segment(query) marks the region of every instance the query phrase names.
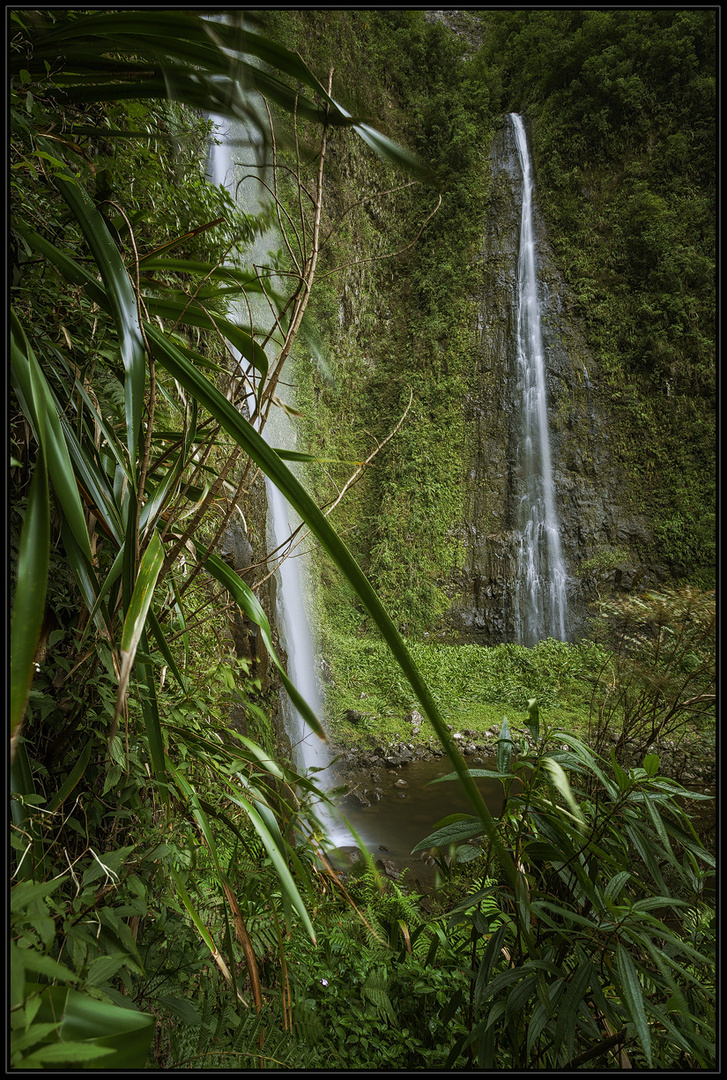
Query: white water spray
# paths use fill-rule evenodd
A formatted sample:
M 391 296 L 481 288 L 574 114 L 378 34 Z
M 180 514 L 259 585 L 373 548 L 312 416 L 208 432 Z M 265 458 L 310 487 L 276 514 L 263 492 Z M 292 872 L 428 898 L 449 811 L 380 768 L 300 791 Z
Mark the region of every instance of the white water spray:
M 315 672 L 315 645 L 306 609 L 301 571 L 302 558 L 294 551 L 283 559 L 276 571 L 276 625 L 287 654 L 287 674 L 317 716 L 321 716 L 322 704 Z M 331 770 L 331 755 L 327 744 L 310 729 L 283 688 L 281 692 L 281 705 L 295 769 L 302 775 L 314 770 L 312 778 L 321 789 L 326 790 L 335 785 Z M 208 172 L 213 183 L 225 186 L 236 197 L 241 208 L 250 213 L 260 208 L 254 197 L 245 200 L 244 184 L 236 191 L 235 164 L 224 134 L 228 122 L 212 117 L 220 144 L 211 146 Z M 268 508 L 268 547 L 276 552 L 273 561 L 281 558 L 292 532 L 288 502 L 277 487 L 266 477 Z M 295 436 L 290 422 L 282 410 L 274 410 L 263 434 L 272 446 L 292 450 Z M 326 827 L 331 841 L 338 844 L 351 843 L 351 834 L 326 807 L 319 805 L 318 814 Z M 251 255 L 252 262 L 263 263 L 266 254 L 265 245 L 259 240 Z M 242 320 L 249 319 L 247 304 L 243 314 L 242 305 L 236 315 Z M 270 314 L 261 300 L 259 316 Z M 254 410 L 254 399 L 251 394 L 248 399 L 251 416 Z M 233 349 L 238 362 L 244 368 L 245 360 Z M 249 299 L 255 315 L 255 296 Z M 283 388 L 279 384 L 278 397 L 284 394 Z
M 533 645 L 548 635 L 566 641 L 566 574 L 562 558 L 553 482 L 548 426 L 545 362 L 541 331 L 532 207 L 533 186 L 527 141 L 522 118 L 511 113 L 522 174 L 522 205 L 520 246 L 518 262 L 517 331 L 517 376 L 521 395 L 522 441 L 519 459 L 523 490 L 519 503 L 519 544 L 514 626 L 516 639 L 520 644 Z

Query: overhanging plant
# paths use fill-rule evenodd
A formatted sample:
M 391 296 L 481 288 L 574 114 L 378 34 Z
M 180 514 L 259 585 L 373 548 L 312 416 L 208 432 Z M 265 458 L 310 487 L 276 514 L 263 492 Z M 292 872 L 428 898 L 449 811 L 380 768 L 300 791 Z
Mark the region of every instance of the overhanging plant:
M 116 702 L 108 717 L 108 755 L 112 758 L 120 722 L 129 731 L 128 691 L 133 690 L 142 725 L 138 730 L 154 783 L 152 796 L 164 814 L 179 804 L 212 856 L 217 882 L 243 935 L 228 877 L 218 858 L 209 810 L 170 754 L 169 727 L 159 707 L 159 668 L 166 667 L 184 695 L 187 681 L 159 619 L 162 590 L 181 591 L 175 566 L 182 553 L 210 572 L 258 627 L 274 657 L 268 623 L 249 585 L 193 535 L 213 501 L 224 489 L 233 503 L 256 466 L 279 488 L 346 576 L 408 677 L 496 847 L 502 870 L 518 888 L 514 867 L 494 831 L 491 818 L 400 635 L 351 553 L 289 468 L 215 383 L 221 373 L 179 331 L 197 328 L 221 335 L 237 347 L 250 364 L 258 411 L 269 409 L 279 370 L 300 327 L 315 270 L 315 243 L 291 297 L 273 300 L 273 329 L 248 326 L 223 314 L 232 291 L 259 288 L 259 276 L 222 265 L 170 259 L 170 253 L 185 237 L 171 237 L 154 252 L 139 253 L 123 206 L 113 236 L 107 215 L 86 190 L 83 162 L 90 158 L 77 139 L 137 137 L 134 133 L 78 122 L 86 103 L 170 97 L 189 105 L 260 125 L 259 94 L 322 129 L 321 164 L 328 126 L 350 127 L 377 153 L 422 173 L 418 163 L 374 129 L 342 109 L 298 57 L 256 33 L 203 17 L 179 12 L 104 12 L 91 15 L 72 12 L 13 12 L 11 111 L 18 169 L 36 170 L 61 199 L 67 223 L 83 240 L 76 251 L 56 235 L 44 235 L 20 204 L 14 208 L 12 227 L 27 256 L 58 272 L 112 345 L 107 382 L 121 388 L 120 423 L 114 423 L 75 346 L 71 357 L 24 324 L 21 307 L 11 318 L 11 383 L 38 456 L 20 540 L 12 629 L 11 743 L 15 825 L 32 838 L 17 866 L 18 890 L 31 880 L 42 883 L 52 868 L 33 807 L 42 803 L 22 734 L 44 614 L 51 539 L 60 542 L 87 615 L 78 648 L 104 644 L 117 678 Z M 287 913 L 294 910 L 313 934 L 301 893 L 289 868 L 306 878 L 271 809 L 264 785 L 242 786 L 228 774 L 229 803 L 244 811 L 264 843 L 280 878 Z M 184 884 L 184 872 L 171 866 L 171 879 L 224 976 L 233 980 Z M 220 473 L 211 477 L 206 461 L 221 429 L 237 447 Z M 39 993 L 44 1001 L 53 992 L 19 987 L 14 1009 L 26 1022 Z M 321 733 L 319 721 L 274 658 L 291 695 L 313 729 Z M 82 754 L 63 788 L 64 797 L 82 782 L 91 758 Z M 34 1032 L 42 1047 L 62 1037 L 55 1028 Z M 277 339 L 278 359 L 270 366 L 264 341 Z M 212 749 L 196 740 L 196 754 L 210 765 Z M 166 284 L 161 274 L 183 275 L 184 289 Z M 229 480 L 242 455 L 245 463 L 236 487 Z M 245 952 L 250 983 L 256 985 L 254 958 Z M 162 405 L 176 427 L 161 426 Z M 40 1058 L 53 1060 L 54 1050 L 43 1049 Z M 215 222 L 198 222 L 196 234 Z

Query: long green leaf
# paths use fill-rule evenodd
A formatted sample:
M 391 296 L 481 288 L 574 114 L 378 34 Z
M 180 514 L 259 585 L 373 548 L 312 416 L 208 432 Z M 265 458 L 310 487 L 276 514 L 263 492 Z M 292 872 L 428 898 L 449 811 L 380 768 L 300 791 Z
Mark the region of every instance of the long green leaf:
M 553 785 L 560 793 L 567 803 L 576 819 L 580 824 L 582 830 L 585 826 L 585 820 L 582 812 L 575 799 L 567 774 L 559 762 L 550 757 L 544 757 L 541 763 L 548 774 Z
M 11 378 L 23 411 L 31 426 L 39 444 L 43 441 L 45 457 L 49 476 L 64 516 L 80 550 L 90 563 L 92 558 L 87 528 L 75 477 L 54 399 L 34 352 L 16 315 L 11 310 Z
M 127 440 L 133 479 L 138 449 L 146 374 L 146 356 L 138 315 L 137 300 L 127 271 L 109 232 L 105 220 L 81 187 L 71 178 L 56 174 L 55 183 L 74 214 L 92 251 L 103 280 L 117 327 L 122 360 L 125 372 L 125 393 Z
M 205 560 L 205 566 L 209 573 L 224 585 L 248 617 L 259 627 L 263 641 L 271 659 L 277 668 L 293 704 L 305 719 L 317 736 L 325 740 L 326 736 L 320 722 L 313 711 L 289 678 L 274 649 L 270 624 L 258 600 L 247 585 L 220 557 L 213 553 L 208 553 L 205 545 L 194 542 L 199 557 Z
M 164 631 L 152 609 L 149 609 L 147 617 L 147 623 L 167 665 L 176 679 L 181 689 L 186 693 L 188 690 L 188 681 L 180 670 L 166 640 Z
M 293 906 L 297 911 L 312 941 L 316 943 L 316 935 L 311 921 L 303 901 L 274 836 L 255 806 L 242 796 L 228 796 L 231 802 L 235 803 L 245 810 L 252 824 L 263 843 L 274 866 L 282 887 Z
M 159 534 L 155 532 L 143 556 L 123 626 L 120 659 L 119 683 L 113 723 L 117 721 L 125 696 L 139 643 L 143 633 L 157 580 L 164 561 L 164 547 Z
M 223 316 L 210 316 L 198 303 L 185 300 L 177 300 L 145 297 L 145 304 L 150 314 L 178 321 L 185 325 L 196 326 L 213 332 L 217 328 L 230 342 L 259 372 L 264 380 L 268 370 L 268 359 L 265 351 L 246 330 Z
M 44 254 L 69 282 L 83 287 L 90 299 L 104 310 L 110 312 L 110 305 L 105 290 L 95 277 L 84 267 L 55 245 L 38 234 L 21 222 L 13 223 L 13 228 L 34 248 Z
M 17 582 L 11 620 L 10 711 L 11 762 L 14 757 L 19 733 L 24 716 L 34 672 L 33 665 L 44 617 L 50 554 L 50 512 L 48 479 L 44 455 L 41 448 L 33 475 L 21 534 L 17 570 Z
M 146 694 L 142 695 L 141 701 L 143 714 L 154 774 L 159 779 L 164 780 L 166 776 L 164 743 L 161 720 L 157 698 L 156 679 L 156 673 L 154 667 L 150 664 L 140 664 L 141 674 L 146 684 Z M 141 634 L 140 644 L 143 652 L 149 653 L 146 629 Z
M 68 776 L 60 788 L 49 802 L 47 806 L 47 812 L 52 812 L 60 806 L 70 794 L 79 782 L 85 771 L 93 749 L 93 742 L 89 740 L 80 755 Z
M 652 1059 L 650 1032 L 645 1013 L 643 993 L 636 968 L 631 957 L 626 949 L 619 943 L 616 949 L 616 962 L 621 982 L 621 989 L 624 1003 L 636 1030 L 637 1036 L 647 1059 L 648 1066 L 651 1067 Z
M 260 435 L 234 407 L 187 359 L 182 352 L 151 324 L 146 323 L 146 332 L 158 360 L 198 401 L 248 454 L 280 490 L 331 556 L 354 589 L 386 641 L 392 653 L 410 682 L 441 743 L 447 752 L 468 797 L 483 823 L 484 831 L 492 845 L 501 868 L 515 890 L 517 878 L 513 861 L 504 848 L 489 810 L 451 736 L 429 689 L 414 662 L 399 633 L 367 578 L 338 534 L 296 478 Z
M 210 952 L 214 955 L 217 953 L 217 949 L 207 928 L 193 905 L 180 876 L 173 866 L 169 866 L 169 870 L 175 882 L 177 890 L 182 899 L 183 904 L 189 913 L 195 926 Z
M 351 127 L 376 154 L 426 178 L 426 171 L 417 159 L 361 119 L 354 117 L 331 97 L 299 55 L 249 29 L 180 12 L 109 12 L 58 23 L 35 30 L 32 56 L 22 58 L 25 69 L 45 76 L 44 58 L 55 60 L 60 52 L 67 60 L 62 70 L 54 74 L 56 87 L 77 102 L 152 97 L 171 97 L 208 111 L 244 119 L 258 116 L 251 94 L 256 90 L 292 115 L 320 124 Z M 323 107 L 299 92 L 301 83 L 324 103 Z M 127 54 L 111 62 L 107 53 Z M 108 81 L 126 75 L 120 82 Z

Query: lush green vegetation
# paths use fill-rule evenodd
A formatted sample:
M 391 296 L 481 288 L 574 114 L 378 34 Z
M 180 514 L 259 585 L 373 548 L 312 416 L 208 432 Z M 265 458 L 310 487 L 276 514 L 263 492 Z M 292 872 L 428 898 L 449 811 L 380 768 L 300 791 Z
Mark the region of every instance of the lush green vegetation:
M 522 715 L 530 698 L 535 694 L 551 723 L 575 731 L 587 732 L 592 696 L 607 653 L 586 640 L 576 646 L 548 639 L 532 649 L 512 644 L 489 648 L 473 645 L 411 644 L 411 652 L 428 683 L 445 719 L 456 729 L 469 728 L 481 732 L 501 722 L 503 713 Z M 331 714 L 331 730 L 343 743 L 378 740 L 384 735 L 410 740 L 412 728 L 403 721 L 417 701 L 383 643 L 347 637 L 331 645 L 336 662 L 328 703 Z M 344 723 L 345 711 L 353 709 L 364 716 L 353 725 Z
M 323 71 L 334 67 L 334 85 L 365 114 L 371 110 L 387 124 L 386 132 L 425 158 L 430 174 L 421 184 L 400 190 L 402 178 L 381 162 L 374 167 L 341 151 L 334 156 L 326 204 L 328 241 L 322 254 L 323 286 L 313 302 L 317 326 L 330 344 L 329 379 L 301 355 L 298 369 L 299 403 L 307 418 L 307 445 L 325 459 L 365 461 L 407 415 L 397 432 L 374 459 L 364 477 L 334 512 L 334 519 L 397 621 L 408 634 L 420 636 L 449 605 L 441 584 L 462 556 L 449 531 L 463 514 L 464 422 L 462 407 L 471 368 L 469 328 L 477 323 L 471 268 L 476 253 L 487 199 L 486 149 L 497 119 L 490 105 L 489 76 L 479 57 L 466 57 L 467 45 L 419 11 L 378 11 L 359 13 L 282 13 L 272 24 Z M 311 481 L 321 502 L 334 498 L 352 471 L 351 466 L 328 467 Z M 327 611 L 340 608 L 335 584 L 325 603 Z M 360 86 L 373 85 L 372 99 L 360 102 Z M 342 596 L 340 617 L 350 617 L 350 601 Z M 351 66 L 336 64 L 341 50 L 352 57 Z
M 500 12 L 487 14 L 486 55 L 502 74 L 503 106 L 524 110 L 530 119 L 539 193 L 561 268 L 573 292 L 575 309 L 602 370 L 610 377 L 625 459 L 655 531 L 655 555 L 683 576 L 713 581 L 715 558 L 715 248 L 716 234 L 715 63 L 716 29 L 714 11 L 673 10 Z
M 308 444 L 324 457 L 364 460 L 396 426 L 414 394 L 405 422 L 335 511 L 335 520 L 406 633 L 420 640 L 448 606 L 443 586 L 464 557 L 456 532 L 463 519 L 463 478 L 466 465 L 462 405 L 468 390 L 477 321 L 477 253 L 488 196 L 486 161 L 490 140 L 503 111 L 520 110 L 528 117 L 538 196 L 559 270 L 570 291 L 566 303 L 598 365 L 601 400 L 612 421 L 608 439 L 624 477 L 624 499 L 648 521 L 652 540 L 631 557 L 642 563 L 663 565 L 674 578 L 711 586 L 715 567 L 715 15 L 709 11 L 568 11 L 450 12 L 458 34 L 420 11 L 280 13 L 272 25 L 324 71 L 334 67 L 334 83 L 356 111 L 374 110 L 392 136 L 426 154 L 436 185 L 372 199 L 370 191 L 388 192 L 397 181 L 384 167 L 364 170 L 344 152 L 336 157 L 327 207 L 332 233 L 322 257 L 326 272 L 342 267 L 319 294 L 315 318 L 330 347 L 332 381 L 300 364 L 301 406 L 310 419 Z M 314 484 L 320 501 L 335 498 L 349 473 L 334 466 Z M 415 237 L 435 204 L 435 191 L 443 200 L 412 249 L 393 259 L 380 259 Z M 333 586 L 324 606 L 349 620 L 350 601 Z M 373 87 L 362 101 L 361 85 Z M 324 589 L 333 583 L 324 568 Z
M 354 133 L 386 159 L 370 165 L 372 181 L 411 161 L 393 143 L 346 115 L 305 64 L 274 41 L 184 12 L 12 12 L 11 58 L 12 294 L 11 497 L 11 1067 L 28 1068 L 533 1068 L 622 1063 L 659 1068 L 710 1068 L 714 1061 L 714 924 L 706 883 L 714 862 L 696 834 L 680 786 L 662 775 L 654 753 L 630 769 L 619 752 L 598 754 L 568 732 L 541 729 L 533 696 L 554 712 L 581 708 L 580 679 L 602 686 L 604 662 L 622 697 L 598 715 L 602 727 L 649 725 L 662 736 L 684 722 L 708 725 L 714 677 L 714 617 L 711 597 L 685 593 L 611 611 L 615 635 L 606 644 L 483 651 L 406 645 L 334 527 L 234 405 L 241 391 L 229 344 L 248 357 L 258 413 L 268 415 L 286 355 L 299 344 L 317 260 L 327 190 L 317 173 L 278 267 L 290 271 L 282 297 L 245 263 L 246 245 L 269 217 L 249 218 L 204 178 L 205 107 L 251 123 L 281 164 L 344 171 Z M 434 909 L 368 870 L 343 884 L 321 856 L 313 786 L 290 770 L 276 744 L 273 713 L 280 680 L 290 687 L 251 574 L 239 574 L 216 553 L 223 530 L 239 509 L 256 539 L 256 477 L 260 469 L 280 487 L 323 546 L 328 574 L 340 571 L 335 622 L 351 674 L 340 704 L 364 683 L 387 707 L 417 704 L 452 762 L 473 808 L 421 842 L 440 849 L 449 886 Z M 424 394 L 433 355 L 457 388 L 455 317 L 444 302 L 457 277 L 431 264 L 456 223 L 464 250 L 474 235 L 478 199 L 472 123 L 486 119 L 491 73 L 419 13 L 355 13 L 310 21 L 331 48 L 352 47 L 360 30 L 383 66 L 392 47 L 410 59 L 381 80 L 374 105 L 384 112 L 396 94 L 398 127 L 411 115 L 418 135 L 405 141 L 432 162 L 427 187 L 397 193 L 408 209 L 394 244 L 408 243 L 443 191 L 433 235 L 406 254 L 417 273 L 391 291 L 392 320 L 408 292 L 422 326 L 410 352 L 400 354 L 393 336 L 390 408 L 374 438 L 381 441 L 404 407 L 403 387 L 417 378 L 417 429 L 440 433 L 457 419 Z M 506 722 L 500 731 L 497 771 L 509 796 L 505 814 L 494 823 L 447 729 L 456 711 L 504 701 L 529 717 L 516 746 Z M 425 448 L 394 523 L 408 520 L 413 543 L 427 521 L 426 546 L 441 561 L 444 533 L 433 519 L 452 495 Z M 278 129 L 273 143 L 254 86 L 298 122 L 300 159 Z M 423 582 L 396 612 L 420 623 L 436 595 L 431 563 L 423 562 Z M 270 323 L 252 326 L 228 307 L 240 294 L 268 299 Z M 399 670 L 378 645 L 358 636 L 359 655 L 345 651 L 364 622 L 383 636 Z M 364 553 L 388 592 L 398 587 L 400 568 L 387 577 L 379 548 Z M 264 647 L 242 656 L 232 643 L 235 619 Z M 374 421 L 358 386 L 350 390 L 363 430 Z M 344 461 L 367 456 L 343 439 L 330 456 Z M 325 276 L 318 316 L 336 291 Z M 418 454 L 414 433 L 400 444 Z

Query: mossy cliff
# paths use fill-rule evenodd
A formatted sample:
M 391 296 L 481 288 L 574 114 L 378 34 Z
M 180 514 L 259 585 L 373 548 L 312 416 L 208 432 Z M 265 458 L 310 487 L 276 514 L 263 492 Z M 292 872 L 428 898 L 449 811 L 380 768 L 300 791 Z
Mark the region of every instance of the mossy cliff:
M 571 634 L 580 636 L 599 594 L 682 578 L 709 583 L 714 563 L 714 299 L 707 270 L 714 253 L 707 222 L 715 194 L 706 131 L 689 114 L 707 107 L 713 61 L 707 49 L 709 21 L 640 13 L 611 19 L 595 34 L 596 13 L 568 13 L 549 20 L 544 13 L 446 12 L 276 12 L 274 24 L 323 76 L 333 67 L 335 93 L 421 156 L 431 168 L 432 183 L 401 189 L 406 179 L 335 133 L 330 140 L 325 207 L 330 237 L 323 253 L 314 313 L 326 346 L 326 370 L 298 356 L 299 401 L 305 413 L 306 443 L 323 458 L 362 462 L 390 434 L 413 400 L 400 429 L 334 511 L 334 520 L 407 634 L 492 643 L 509 640 L 508 609 L 514 570 L 511 464 L 516 433 L 512 331 L 520 207 L 519 170 L 506 113 L 524 114 L 534 163 L 536 225 L 554 479 L 569 586 Z M 684 164 L 701 217 L 689 236 L 692 270 L 678 279 L 654 277 L 674 238 L 685 242 L 675 144 L 689 123 L 700 155 L 697 173 Z M 640 79 L 650 106 L 633 115 L 614 106 L 606 50 Z M 365 631 L 365 621 L 324 563 L 320 569 L 328 618 L 345 631 Z M 333 498 L 356 466 L 328 464 L 309 479 L 321 502 Z M 542 41 L 559 39 L 573 54 L 563 79 L 548 82 Z M 673 68 L 705 92 L 681 115 L 667 83 Z M 644 215 L 649 185 L 662 191 L 670 212 L 659 223 Z M 576 116 L 577 76 L 587 69 L 595 81 Z M 668 45 L 674 54 L 662 72 L 651 53 Z M 605 124 L 601 97 L 616 110 Z M 559 109 L 569 116 L 564 134 Z

